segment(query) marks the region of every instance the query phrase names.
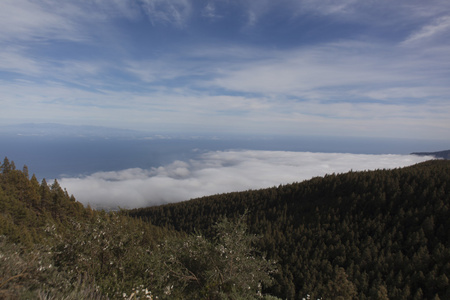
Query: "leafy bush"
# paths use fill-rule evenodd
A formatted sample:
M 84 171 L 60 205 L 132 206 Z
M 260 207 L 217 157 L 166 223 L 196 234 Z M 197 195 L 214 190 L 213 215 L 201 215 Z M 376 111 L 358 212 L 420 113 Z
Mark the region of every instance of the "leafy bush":
M 271 274 L 276 271 L 274 262 L 267 260 L 255 250 L 253 246 L 257 237 L 246 233 L 246 221 L 243 216 L 235 223 L 225 219 L 215 225 L 216 235 L 212 241 L 199 234 L 190 235 L 184 238 L 170 239 L 160 245 L 153 255 L 152 260 L 155 267 L 155 273 L 153 279 L 155 291 L 159 292 L 161 299 L 249 299 L 262 298 L 262 285 L 269 286 L 272 282 Z
M 31 251 L 26 251 L 16 244 L 8 243 L 5 236 L 0 236 L 0 299 L 44 299 L 48 300 L 53 299 L 103 299 L 97 288 L 92 282 L 94 280 L 86 275 L 77 277 L 75 281 L 66 273 L 58 271 L 55 267 L 52 258 L 52 254 L 50 250 L 42 246 L 36 247 Z
M 117 213 L 103 213 L 91 222 L 83 223 L 73 221 L 72 229 L 56 247 L 53 256 L 56 266 L 62 271 L 75 276 L 87 273 L 94 277 L 103 292 L 111 297 L 120 297 L 124 291 L 130 290 L 134 287 L 145 283 L 149 280 L 150 274 L 150 242 L 146 242 L 147 228 L 141 223 L 122 216 Z

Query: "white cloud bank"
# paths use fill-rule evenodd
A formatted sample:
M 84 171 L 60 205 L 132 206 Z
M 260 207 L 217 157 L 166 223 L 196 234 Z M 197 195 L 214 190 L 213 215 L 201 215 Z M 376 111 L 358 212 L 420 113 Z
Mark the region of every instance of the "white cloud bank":
M 64 178 L 60 180 L 60 184 L 76 197 L 78 201 L 96 207 L 118 207 L 129 208 L 142 207 L 186 200 L 198 197 L 228 192 L 263 188 L 302 181 L 317 176 L 334 173 L 343 173 L 352 170 L 356 171 L 363 170 L 386 169 L 406 166 L 431 159 L 431 157 L 422 157 L 411 155 L 374 155 L 272 151 L 246 151 L 221 151 L 204 153 L 198 159 L 186 161 L 175 161 L 168 165 L 148 170 L 136 168 L 112 172 L 98 172 L 82 178 Z

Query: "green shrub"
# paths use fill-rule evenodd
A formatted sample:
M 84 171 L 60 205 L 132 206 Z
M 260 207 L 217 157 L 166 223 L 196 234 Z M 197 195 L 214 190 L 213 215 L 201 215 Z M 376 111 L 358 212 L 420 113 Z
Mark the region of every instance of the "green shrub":
M 154 267 L 153 286 L 160 295 L 160 299 L 249 299 L 262 298 L 262 286 L 269 286 L 272 282 L 271 274 L 275 272 L 275 263 L 267 260 L 254 249 L 253 245 L 257 237 L 247 234 L 245 221 L 243 217 L 234 223 L 226 219 L 216 225 L 216 236 L 212 241 L 199 234 L 190 235 L 184 238 L 170 239 L 160 245 L 152 257 Z

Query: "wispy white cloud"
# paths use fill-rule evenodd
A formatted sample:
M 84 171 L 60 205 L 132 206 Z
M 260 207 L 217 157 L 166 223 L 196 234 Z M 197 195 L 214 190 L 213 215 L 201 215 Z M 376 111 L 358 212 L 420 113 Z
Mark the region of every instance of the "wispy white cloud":
M 159 23 L 173 25 L 177 27 L 182 28 L 186 25 L 186 22 L 190 16 L 191 12 L 191 5 L 190 1 L 186 0 L 176 0 L 172 1 L 158 0 L 143 0 L 143 9 L 147 15 L 150 21 L 155 25 Z
M 382 29 L 382 28 L 391 31 L 394 26 L 401 31 L 412 26 L 438 18 L 444 14 L 449 12 L 450 8 L 449 2 L 445 0 L 433 0 L 425 4 L 422 0 L 403 0 L 392 2 L 388 5 L 384 5 L 368 1 L 348 0 L 327 0 L 323 1 L 305 0 L 300 1 L 290 0 L 289 9 L 296 18 L 300 18 L 311 15 L 332 18 L 339 22 L 344 22 L 350 24 L 357 24 Z
M 214 5 L 214 1 L 209 1 L 203 8 L 201 14 L 202 16 L 207 18 L 208 19 L 213 20 L 213 21 L 221 18 L 221 16 L 217 13 L 215 3 Z
M 79 3 L 84 6 L 86 10 L 90 9 L 96 11 L 97 16 L 103 16 L 102 19 L 113 18 L 124 18 L 130 20 L 137 20 L 143 17 L 142 11 L 138 1 L 111 0 L 90 0 Z
M 441 99 L 445 99 L 450 93 L 450 87 L 439 86 L 435 87 L 425 85 L 427 86 L 415 86 L 399 87 L 372 89 L 374 90 L 361 91 L 360 95 L 363 95 L 370 98 L 378 100 L 384 100 L 388 101 L 394 99 L 413 99 L 417 100 L 432 99 L 436 98 Z
M 23 49 L 20 47 L 6 47 L 0 50 L 0 71 L 12 72 L 21 74 L 36 75 L 42 74 L 43 67 L 41 63 L 34 59 L 22 53 Z
M 448 40 L 450 37 L 450 16 L 443 16 L 445 17 L 440 17 L 435 20 L 430 24 L 427 24 L 417 31 L 413 32 L 403 43 L 403 45 L 408 45 L 417 43 L 422 42 L 430 42 L 430 39 L 434 38 L 438 36 L 443 36 Z
M 136 77 L 140 80 L 151 83 L 156 81 L 177 79 L 184 76 L 195 76 L 199 68 L 196 71 L 194 66 L 188 62 L 180 61 L 180 65 L 173 64 L 173 62 L 181 58 L 174 56 L 169 56 L 167 57 L 163 57 L 158 59 L 150 60 L 133 61 L 131 60 L 126 62 L 123 70 L 128 72 Z
M 52 39 L 60 39 L 74 41 L 78 41 L 85 40 L 87 36 L 74 21 L 75 18 L 81 17 L 86 14 L 77 7 L 68 2 L 39 1 L 19 0 L 6 0 L 1 2 L 0 7 L 0 41 L 3 40 L 9 41 L 14 40 L 27 40 L 36 41 Z
M 5 109 L 0 112 L 2 124 L 14 123 L 14 116 L 20 115 L 22 119 L 37 122 L 57 122 L 69 124 L 89 124 L 103 126 L 115 126 L 121 124 L 129 128 L 142 129 L 176 130 L 178 132 L 202 132 L 206 133 L 219 132 L 235 132 L 251 134 L 261 132 L 272 134 L 279 132 L 296 135 L 307 134 L 333 135 L 390 136 L 415 137 L 423 135 L 429 138 L 442 138 L 448 136 L 450 123 L 446 122 L 450 117 L 450 103 L 436 100 L 422 101 L 413 104 L 406 102 L 393 103 L 361 102 L 302 100 L 285 98 L 242 95 L 213 95 L 188 89 L 158 89 L 137 91 L 102 89 L 82 89 L 55 82 L 38 83 L 22 81 L 4 83 L 0 82 L 0 92 Z M 383 95 L 367 95 L 379 97 Z
M 76 196 L 78 201 L 98 207 L 115 207 L 119 206 L 130 208 L 147 206 L 180 201 L 212 194 L 263 188 L 300 181 L 327 174 L 361 170 L 387 169 L 411 165 L 432 158 L 407 155 L 363 155 L 331 153 L 286 152 L 275 151 L 220 151 L 203 153 L 199 159 L 187 161 L 175 161 L 171 164 L 146 170 L 136 168 L 112 172 L 99 172 L 82 178 L 60 178 L 60 184 Z
M 209 92 L 215 92 L 217 88 L 233 93 L 260 95 L 282 101 L 286 98 L 295 97 L 303 101 L 350 102 L 370 101 L 374 100 L 392 102 L 421 98 L 425 102 L 438 96 L 443 102 L 450 95 L 444 80 L 450 55 L 445 47 L 429 48 L 424 52 L 410 51 L 401 47 L 351 41 L 284 50 L 265 50 L 250 48 L 229 47 L 226 52 L 222 49 L 205 45 L 198 50 L 183 49 L 183 60 L 176 56 L 161 57 L 158 61 L 129 61 L 127 70 L 146 83 L 164 79 L 172 80 L 176 84 L 177 80 L 182 79 L 183 83 L 198 91 L 205 90 Z M 386 92 L 395 92 L 390 95 Z
M 312 0 L 306 0 L 302 1 L 292 1 L 298 8 L 302 13 L 309 13 L 314 12 L 318 14 L 325 15 L 348 15 L 355 9 L 355 5 L 358 1 L 358 4 L 364 6 L 364 4 L 359 3 L 359 1 L 351 0 L 329 1 L 320 1 L 320 2 Z
M 426 59 L 404 51 L 401 47 L 394 48 L 383 45 L 342 41 L 344 42 L 286 51 L 267 53 L 267 57 L 260 60 L 231 64 L 228 69 L 222 68 L 220 73 L 211 80 L 211 84 L 234 91 L 272 94 L 299 97 L 303 99 L 338 100 L 346 99 L 352 102 L 355 98 L 360 100 L 365 94 L 354 94 L 365 89 L 375 90 L 379 87 L 405 88 L 422 86 L 427 87 L 435 81 L 430 78 L 440 78 L 440 62 L 446 64 L 449 54 L 439 53 L 440 58 Z M 431 89 L 424 88 L 422 94 Z

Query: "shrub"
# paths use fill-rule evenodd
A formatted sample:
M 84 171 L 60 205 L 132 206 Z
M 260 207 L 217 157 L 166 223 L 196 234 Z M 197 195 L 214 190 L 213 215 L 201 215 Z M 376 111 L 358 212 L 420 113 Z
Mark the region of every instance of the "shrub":
M 245 217 L 241 217 L 238 221 L 234 223 L 226 219 L 215 225 L 216 236 L 212 241 L 199 234 L 190 235 L 184 238 L 169 239 L 164 243 L 160 244 L 158 249 L 151 258 L 155 267 L 153 279 L 153 285 L 162 299 L 249 299 L 262 298 L 262 285 L 269 286 L 272 282 L 271 274 L 276 271 L 274 262 L 265 259 L 265 257 L 256 251 L 253 245 L 257 237 L 247 234 L 246 229 Z

